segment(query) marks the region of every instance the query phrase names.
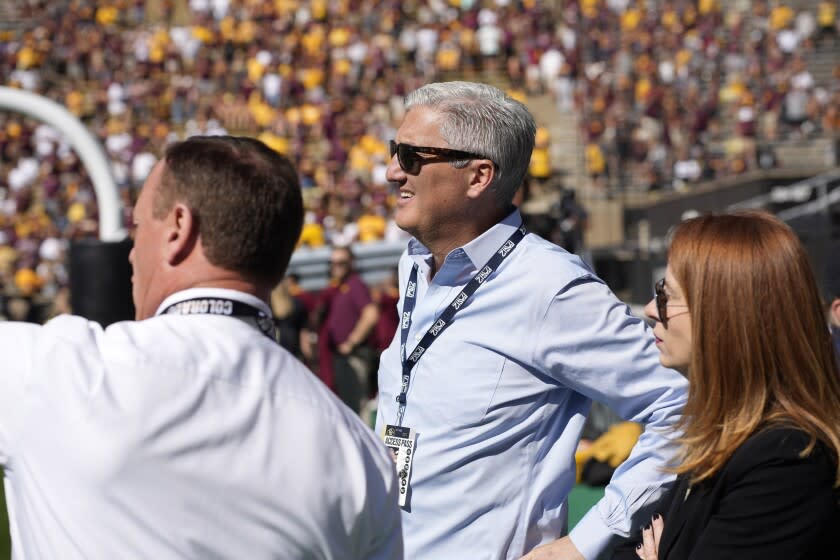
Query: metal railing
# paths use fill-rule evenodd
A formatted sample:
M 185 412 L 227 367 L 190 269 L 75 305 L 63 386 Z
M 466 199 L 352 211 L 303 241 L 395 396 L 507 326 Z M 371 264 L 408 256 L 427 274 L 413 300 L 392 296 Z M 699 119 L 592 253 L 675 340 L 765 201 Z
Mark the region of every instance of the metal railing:
M 778 211 L 776 216 L 785 221 L 812 214 L 827 211 L 830 205 L 840 200 L 840 167 L 828 172 L 816 175 L 790 185 L 774 187 L 770 192 L 727 206 L 728 211 L 765 208 L 772 204 L 794 204 L 794 206 Z M 812 199 L 816 193 L 816 198 Z
M 840 201 L 840 168 L 831 173 L 821 175 L 814 178 L 810 185 L 812 189 L 815 189 L 817 196 L 815 200 L 811 201 L 783 210 L 778 213 L 778 217 L 785 221 L 790 221 L 794 219 L 818 213 L 827 213 L 830 206 Z
M 396 268 L 400 256 L 407 246 L 407 241 L 389 242 L 356 243 L 351 246 L 355 259 L 355 266 L 362 278 L 369 286 L 382 281 Z M 312 248 L 300 248 L 293 254 L 287 274 L 297 274 L 302 288 L 308 290 L 318 290 L 324 288 L 329 282 L 329 258 L 332 251 L 331 247 Z

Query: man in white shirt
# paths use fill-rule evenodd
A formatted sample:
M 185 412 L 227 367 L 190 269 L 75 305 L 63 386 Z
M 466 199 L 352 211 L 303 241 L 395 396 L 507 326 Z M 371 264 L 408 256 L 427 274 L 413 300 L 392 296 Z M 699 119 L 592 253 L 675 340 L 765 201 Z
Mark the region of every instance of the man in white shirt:
M 321 382 L 275 342 L 268 296 L 285 271 L 301 229 L 303 210 L 297 175 L 290 162 L 252 138 L 194 137 L 171 146 L 147 179 L 134 211 L 135 245 L 130 255 L 136 320 L 102 327 L 77 316 L 61 316 L 42 326 L 0 323 L 0 462 L 3 466 L 15 558 L 157 558 L 402 559 L 402 538 L 393 465 L 385 449 L 355 415 L 338 402 Z

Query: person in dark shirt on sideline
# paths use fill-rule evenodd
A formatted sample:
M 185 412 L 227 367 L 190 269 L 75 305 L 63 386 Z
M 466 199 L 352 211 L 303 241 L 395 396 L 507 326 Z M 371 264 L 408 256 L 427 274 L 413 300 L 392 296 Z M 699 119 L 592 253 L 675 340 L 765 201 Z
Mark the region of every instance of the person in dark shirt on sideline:
M 838 362 L 840 363 L 840 244 L 836 244 L 829 253 L 824 272 L 824 292 L 827 308 L 828 322 Z

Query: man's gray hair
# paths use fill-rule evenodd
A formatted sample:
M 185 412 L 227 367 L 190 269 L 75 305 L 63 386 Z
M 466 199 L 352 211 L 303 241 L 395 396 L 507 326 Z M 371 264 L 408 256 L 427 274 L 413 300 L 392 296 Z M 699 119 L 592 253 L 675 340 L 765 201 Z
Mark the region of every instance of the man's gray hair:
M 428 84 L 408 94 L 405 100 L 406 111 L 417 106 L 428 107 L 444 115 L 440 133 L 450 148 L 475 153 L 490 159 L 496 164 L 495 175 L 490 187 L 495 195 L 497 205 L 502 208 L 508 207 L 526 175 L 535 141 L 536 125 L 533 117 L 525 105 L 513 99 L 497 88 L 484 84 L 468 82 L 455 81 Z M 462 169 L 469 161 L 456 161 L 451 164 Z

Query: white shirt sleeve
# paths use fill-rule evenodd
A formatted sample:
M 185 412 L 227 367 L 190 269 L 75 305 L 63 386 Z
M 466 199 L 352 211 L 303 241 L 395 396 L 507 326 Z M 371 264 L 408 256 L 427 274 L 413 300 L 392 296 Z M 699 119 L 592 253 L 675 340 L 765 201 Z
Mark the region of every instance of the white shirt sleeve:
M 0 464 L 6 466 L 11 455 L 10 444 L 18 430 L 23 409 L 25 385 L 31 370 L 38 337 L 42 327 L 33 324 L 16 322 L 2 322 L 0 326 L 0 354 L 2 361 L 0 368 Z

